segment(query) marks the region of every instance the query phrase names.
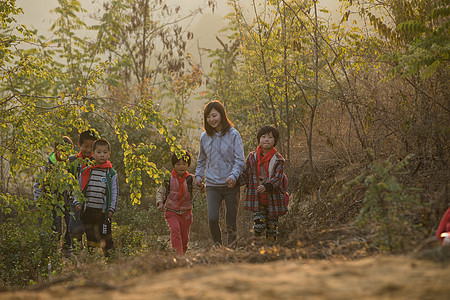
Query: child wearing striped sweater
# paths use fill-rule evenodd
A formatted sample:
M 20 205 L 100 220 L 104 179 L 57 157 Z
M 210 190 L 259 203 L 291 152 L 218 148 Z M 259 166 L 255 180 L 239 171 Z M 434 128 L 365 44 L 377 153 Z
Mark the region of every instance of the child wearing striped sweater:
M 109 160 L 111 152 L 109 142 L 104 139 L 99 139 L 94 142 L 92 147 L 95 164 L 82 170 L 81 175 L 79 179 L 81 190 L 87 201 L 82 204 L 79 199 L 75 199 L 74 204 L 77 211 L 82 211 L 82 218 L 89 248 L 96 247 L 101 247 L 106 257 L 109 257 L 109 251 L 114 248 L 111 230 L 111 220 L 116 209 L 118 196 L 118 177 Z

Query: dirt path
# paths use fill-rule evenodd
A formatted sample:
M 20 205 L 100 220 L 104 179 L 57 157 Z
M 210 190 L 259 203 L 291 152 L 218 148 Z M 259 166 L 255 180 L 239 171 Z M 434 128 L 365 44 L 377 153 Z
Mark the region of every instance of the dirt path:
M 56 284 L 39 291 L 23 291 L 0 293 L 0 299 L 75 299 L 79 300 L 114 299 L 258 299 L 431 299 L 450 299 L 450 286 L 448 282 L 450 275 L 450 266 L 403 256 L 397 257 L 383 256 L 381 257 L 371 257 L 352 261 L 320 260 L 288 260 L 259 264 L 240 263 L 225 265 L 195 266 L 191 268 L 174 269 L 159 273 L 146 274 L 123 282 L 115 287 L 105 284 L 97 284 L 93 282 L 66 282 L 60 285 Z

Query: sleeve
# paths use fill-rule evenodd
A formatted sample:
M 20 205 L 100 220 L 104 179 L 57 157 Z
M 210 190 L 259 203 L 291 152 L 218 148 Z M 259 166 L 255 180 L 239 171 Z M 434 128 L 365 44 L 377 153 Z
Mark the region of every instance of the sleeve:
M 197 160 L 197 165 L 195 175 L 195 179 L 199 181 L 203 178 L 205 172 L 206 166 L 207 155 L 205 150 L 204 147 L 204 134 L 207 134 L 204 132 L 201 136 L 200 141 L 200 145 L 199 154 Z
M 74 197 L 73 202 L 73 206 L 75 206 L 79 204 L 81 205 L 82 204 L 79 200 L 77 194 L 75 194 Z M 82 176 L 79 176 L 78 179 L 79 185 L 81 189 L 81 184 Z
M 240 184 L 241 186 L 247 184 L 249 179 L 249 174 L 251 166 L 251 157 L 252 153 L 251 153 L 247 156 L 245 168 L 241 174 L 239 178 Z
M 264 186 L 265 186 L 267 191 L 270 192 L 277 188 L 280 188 L 282 183 L 284 171 L 284 159 L 279 159 L 281 160 L 277 160 L 277 162 L 275 166 L 273 175 L 272 176 L 269 180 L 269 182 L 265 183 Z
M 158 206 L 159 202 L 165 202 L 166 188 L 165 184 L 161 184 L 158 189 L 156 193 L 156 203 Z
M 111 200 L 110 211 L 114 213 L 116 210 L 118 198 L 119 189 L 118 184 L 118 176 L 116 173 L 111 179 Z
M 41 167 L 40 172 L 37 177 L 36 180 L 33 185 L 33 192 L 34 200 L 38 200 L 39 197 L 41 197 L 43 191 L 42 190 L 42 186 L 44 181 L 43 178 L 45 175 L 45 171 L 46 173 L 45 167 Z
M 233 140 L 234 144 L 234 164 L 231 172 L 230 177 L 236 181 L 237 181 L 242 172 L 244 171 L 246 164 L 245 160 L 244 155 L 243 145 L 241 137 L 238 131 L 236 129 L 236 135 L 235 135 Z
M 38 200 L 38 199 L 42 194 L 41 184 L 40 184 L 38 180 L 36 180 L 33 185 L 33 190 L 34 200 Z
M 436 234 L 436 238 L 439 240 L 443 240 L 443 237 L 439 236 L 443 233 L 446 232 L 447 223 L 450 223 L 450 209 L 449 207 L 443 216 L 439 224 Z

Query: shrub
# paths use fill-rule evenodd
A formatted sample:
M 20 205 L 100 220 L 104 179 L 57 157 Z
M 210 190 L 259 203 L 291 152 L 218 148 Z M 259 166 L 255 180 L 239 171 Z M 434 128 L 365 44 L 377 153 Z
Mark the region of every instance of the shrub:
M 344 192 L 349 190 L 350 187 L 363 182 L 366 188 L 362 205 L 358 216 L 355 221 L 355 225 L 364 231 L 369 232 L 374 232 L 374 237 L 372 246 L 377 247 L 382 251 L 387 251 L 394 252 L 403 248 L 413 240 L 417 232 L 421 228 L 421 224 L 416 224 L 410 220 L 410 216 L 414 216 L 413 211 L 418 209 L 421 205 L 417 195 L 418 189 L 414 188 L 405 188 L 398 182 L 397 178 L 405 168 L 411 156 L 409 156 L 400 162 L 394 163 L 389 159 L 381 163 L 375 162 L 369 165 L 368 171 L 364 172 L 351 181 L 347 183 Z M 342 193 L 339 197 L 343 197 Z
M 7 285 L 23 287 L 49 277 L 50 275 L 58 272 L 61 267 L 61 257 L 58 253 L 57 248 L 57 243 L 52 232 L 39 225 L 35 222 L 27 223 L 18 223 L 11 220 L 0 225 L 1 236 L 0 239 L 0 272 L 2 275 L 0 281 L 0 285 Z

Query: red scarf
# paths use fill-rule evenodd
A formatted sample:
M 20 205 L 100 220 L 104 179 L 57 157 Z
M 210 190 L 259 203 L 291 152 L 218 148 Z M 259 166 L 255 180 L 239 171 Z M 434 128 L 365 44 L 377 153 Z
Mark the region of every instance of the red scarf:
M 190 175 L 188 172 L 185 172 L 183 176 L 181 177 L 179 176 L 175 170 L 173 170 L 171 174 L 173 177 L 177 178 L 177 179 L 179 183 L 178 199 L 178 203 L 177 207 L 179 207 L 181 204 L 184 198 L 185 191 L 184 188 L 184 184 L 183 184 L 186 178 L 186 177 Z
M 266 171 L 267 177 L 269 177 L 269 169 L 268 171 L 269 166 L 268 161 L 269 163 L 274 154 L 278 152 L 277 151 L 274 147 L 270 150 L 262 157 L 263 150 L 262 150 L 261 146 L 258 146 L 257 149 L 257 177 L 259 181 L 260 175 L 260 169 L 262 165 L 263 165 Z M 267 164 L 264 163 L 268 162 L 267 163 Z
M 83 191 L 90 177 L 91 171 L 92 169 L 97 168 L 107 169 L 108 168 L 112 168 L 112 165 L 110 161 L 107 161 L 106 163 L 98 165 L 94 165 L 87 168 L 83 170 L 82 175 L 82 179 L 81 190 Z

